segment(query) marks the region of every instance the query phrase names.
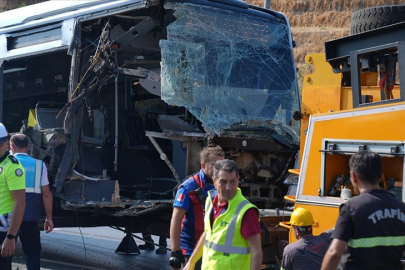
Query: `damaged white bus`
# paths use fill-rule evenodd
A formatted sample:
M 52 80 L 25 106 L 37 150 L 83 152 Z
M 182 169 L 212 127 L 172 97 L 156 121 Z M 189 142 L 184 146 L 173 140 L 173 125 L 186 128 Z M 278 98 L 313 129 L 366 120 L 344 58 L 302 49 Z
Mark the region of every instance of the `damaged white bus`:
M 183 0 L 179 1 L 131 0 L 101 1 L 50 1 L 1 13 L 0 22 L 0 118 L 10 132 L 24 132 L 32 141 L 31 155 L 46 162 L 55 202 L 55 222 L 57 226 L 111 226 L 126 232 L 126 238 L 118 251 L 131 253 L 131 232 L 146 232 L 168 236 L 173 194 L 182 180 L 200 169 L 198 154 L 202 147 L 210 143 L 221 145 L 226 150 L 226 157 L 236 160 L 240 169 L 242 193 L 261 208 L 270 208 L 281 204 L 288 188 L 283 182 L 296 161 L 299 142 L 300 122 L 293 119 L 294 112 L 300 111 L 299 93 L 292 49 L 293 43 L 288 20 L 283 14 L 235 0 Z

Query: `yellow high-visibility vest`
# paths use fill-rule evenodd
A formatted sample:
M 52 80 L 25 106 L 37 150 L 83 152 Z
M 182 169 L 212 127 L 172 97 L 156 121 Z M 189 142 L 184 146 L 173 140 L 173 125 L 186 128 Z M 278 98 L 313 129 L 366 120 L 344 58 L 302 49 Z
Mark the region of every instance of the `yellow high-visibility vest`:
M 248 243 L 244 237 L 240 234 L 242 219 L 246 211 L 251 208 L 257 208 L 243 197 L 239 188 L 234 198 L 228 201 L 228 208 L 225 213 L 220 214 L 215 220 L 211 229 L 210 217 L 213 211 L 212 202 L 217 193 L 216 189 L 209 192 L 206 202 L 206 210 L 204 220 L 204 229 L 206 238 L 204 246 L 202 261 L 202 269 L 216 270 L 237 269 L 250 269 L 251 261 L 251 255 Z

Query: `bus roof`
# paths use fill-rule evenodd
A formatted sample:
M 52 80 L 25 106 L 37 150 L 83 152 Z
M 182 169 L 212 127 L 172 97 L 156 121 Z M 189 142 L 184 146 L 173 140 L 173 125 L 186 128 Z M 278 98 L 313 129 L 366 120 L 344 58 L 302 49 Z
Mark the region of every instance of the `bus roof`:
M 68 1 L 64 0 L 58 1 L 52 0 L 40 3 L 19 8 L 4 12 L 1 13 L 0 28 L 2 28 L 17 25 L 30 21 L 48 17 L 54 15 L 59 14 L 65 12 L 72 11 L 88 6 L 93 5 L 97 2 L 106 2 L 102 0 L 86 0 Z
M 62 21 L 69 18 L 78 17 L 88 14 L 94 15 L 98 13 L 105 13 L 109 10 L 111 11 L 117 9 L 125 9 L 135 5 L 142 1 L 124 0 L 77 0 L 73 1 L 69 0 L 51 0 L 40 3 L 7 11 L 1 13 L 0 24 L 0 32 L 19 31 L 21 26 L 24 28 L 28 26 L 33 27 L 42 24 L 52 23 L 52 21 Z

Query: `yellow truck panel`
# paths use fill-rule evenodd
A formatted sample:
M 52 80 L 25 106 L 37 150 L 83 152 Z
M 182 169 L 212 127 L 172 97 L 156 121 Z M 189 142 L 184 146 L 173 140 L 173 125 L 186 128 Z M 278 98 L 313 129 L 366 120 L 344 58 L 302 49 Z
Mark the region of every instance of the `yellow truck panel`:
M 300 140 L 301 150 L 305 144 L 307 128 L 310 115 L 318 115 L 328 113 L 339 112 L 353 109 L 352 94 L 352 87 L 345 87 L 341 85 L 342 75 L 333 73 L 331 66 L 326 62 L 324 53 L 313 53 L 307 55 L 305 59 L 306 63 L 316 66 L 314 72 L 305 76 L 303 80 L 302 101 L 302 114 Z M 381 101 L 380 87 L 378 85 L 378 73 L 361 73 L 362 95 L 371 96 L 373 102 Z M 400 90 L 398 85 L 395 85 L 392 91 L 394 98 L 400 97 Z M 302 150 L 300 160 L 302 160 Z M 371 125 L 370 129 L 374 129 Z
M 396 124 L 405 121 L 405 103 L 402 102 L 394 106 L 380 106 L 364 109 L 359 109 L 338 113 L 334 113 L 312 116 L 309 121 L 306 144 L 303 155 L 303 160 L 301 168 L 295 207 L 303 207 L 311 210 L 315 219 L 319 222 L 319 231 L 321 232 L 333 226 L 338 214 L 338 208 L 344 199 L 327 196 L 329 191 L 335 183 L 335 179 L 340 175 L 348 176 L 349 170 L 347 165 L 351 153 L 358 150 L 365 145 L 377 152 L 386 151 L 387 156 L 383 156 L 384 174 L 386 179 L 392 177 L 399 187 L 403 180 L 403 155 L 389 156 L 389 152 L 392 147 L 403 146 L 405 135 L 405 126 Z M 328 145 L 341 143 L 346 145 L 342 152 L 326 152 Z
M 399 200 L 405 201 L 404 181 L 405 147 L 405 90 L 399 82 L 405 80 L 405 74 L 401 68 L 405 59 L 403 54 L 405 45 L 400 42 L 373 46 L 372 42 L 379 43 L 379 39 L 362 40 L 367 38 L 364 34 L 361 38 L 352 36 L 345 39 L 332 41 L 325 46 L 326 54 L 310 54 L 306 56 L 306 63 L 314 65 L 314 72 L 304 77 L 302 96 L 300 152 L 300 168 L 288 171 L 293 174 L 299 173 L 299 177 L 296 195 L 285 199 L 295 202 L 294 208 L 302 207 L 311 211 L 315 220 L 313 227 L 315 236 L 333 227 L 339 214 L 339 207 L 347 198 L 341 198 L 340 193 L 344 188 L 351 188 L 351 196 L 356 196 L 350 181 L 348 162 L 352 154 L 360 150 L 369 150 L 377 153 L 383 158 L 383 177 L 380 183 L 380 187 L 389 191 Z M 396 34 L 388 35 L 391 31 L 398 31 L 403 28 L 395 27 L 391 29 L 372 33 L 395 39 Z M 291 228 L 288 236 L 290 242 L 296 241 Z
M 395 105 L 379 106 L 362 109 L 355 109 L 337 113 L 322 114 L 310 117 L 307 132 L 305 148 L 303 154 L 298 186 L 295 198 L 295 208 L 303 207 L 311 211 L 316 222 L 313 228 L 315 236 L 333 227 L 339 214 L 339 206 L 345 201 L 339 197 L 329 196 L 329 192 L 333 187 L 338 176 L 342 175 L 346 177 L 346 183 L 349 183 L 349 173 L 348 162 L 352 153 L 364 148 L 380 153 L 383 159 L 384 180 L 391 179 L 395 180 L 395 186 L 392 191 L 399 199 L 403 199 L 402 183 L 404 178 L 404 157 L 403 153 L 405 133 L 405 126 L 397 124 L 405 122 L 405 103 L 401 102 Z M 291 229 L 289 235 L 290 242 L 294 242 L 295 238 Z M 392 149 L 397 149 L 397 154 L 392 155 Z M 386 183 L 381 183 L 381 186 L 386 188 Z

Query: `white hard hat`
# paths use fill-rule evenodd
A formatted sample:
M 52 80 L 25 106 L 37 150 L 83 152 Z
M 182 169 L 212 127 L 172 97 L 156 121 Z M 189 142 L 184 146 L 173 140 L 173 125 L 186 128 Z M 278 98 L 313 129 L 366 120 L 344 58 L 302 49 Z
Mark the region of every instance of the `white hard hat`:
M 5 143 L 7 141 L 8 137 L 8 133 L 5 127 L 1 122 L 0 124 L 0 143 Z

